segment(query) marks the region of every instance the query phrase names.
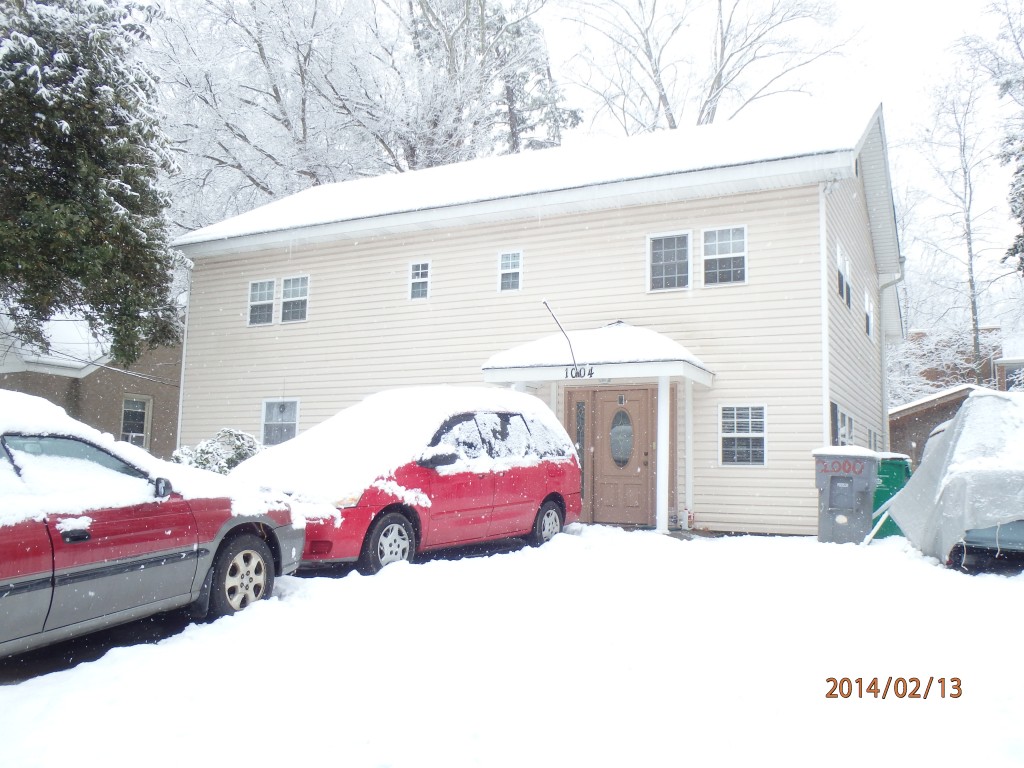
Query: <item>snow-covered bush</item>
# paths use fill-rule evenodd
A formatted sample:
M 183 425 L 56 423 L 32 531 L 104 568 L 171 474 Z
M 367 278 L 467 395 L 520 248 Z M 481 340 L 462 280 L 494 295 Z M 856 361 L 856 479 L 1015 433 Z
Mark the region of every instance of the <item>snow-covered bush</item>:
M 225 428 L 218 431 L 213 438 L 201 441 L 194 447 L 184 446 L 173 453 L 172 460 L 178 463 L 210 470 L 222 474 L 226 474 L 241 462 L 260 452 L 264 447 L 252 434 L 229 428 Z

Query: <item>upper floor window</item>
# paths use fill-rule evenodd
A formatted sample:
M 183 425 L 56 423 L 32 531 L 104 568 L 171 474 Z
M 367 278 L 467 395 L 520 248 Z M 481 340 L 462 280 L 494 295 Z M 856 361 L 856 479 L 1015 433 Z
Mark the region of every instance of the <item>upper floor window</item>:
M 703 233 L 703 249 L 704 285 L 712 285 L 730 283 L 741 283 L 745 281 L 746 250 L 746 227 L 733 227 L 724 229 L 708 230 Z
M 765 465 L 765 406 L 721 406 L 721 461 L 723 465 Z
M 263 411 L 262 442 L 266 445 L 276 445 L 294 437 L 297 433 L 298 413 L 298 400 L 291 400 L 278 399 L 264 401 Z
M 150 397 L 132 396 L 123 399 L 121 440 L 146 449 L 149 449 L 149 430 L 151 403 Z
M 852 287 L 850 281 L 850 262 L 843 252 L 841 246 L 837 245 L 836 251 L 837 257 L 837 288 L 838 294 L 848 307 L 852 307 Z
M 649 256 L 650 290 L 659 290 L 685 288 L 689 286 L 690 238 L 688 233 L 654 237 L 649 238 Z
M 309 287 L 309 276 L 283 278 L 282 285 L 281 322 L 293 322 L 307 320 Z
M 429 286 L 430 262 L 411 263 L 410 274 L 410 299 L 428 298 L 429 294 Z
M 273 318 L 275 284 L 274 280 L 250 282 L 248 325 L 255 325 L 272 324 Z
M 868 291 L 865 290 L 864 297 L 865 327 L 865 332 L 868 337 L 872 337 L 874 324 L 874 304 Z
M 515 291 L 520 289 L 521 283 L 522 252 L 508 252 L 500 254 L 499 279 L 499 291 Z

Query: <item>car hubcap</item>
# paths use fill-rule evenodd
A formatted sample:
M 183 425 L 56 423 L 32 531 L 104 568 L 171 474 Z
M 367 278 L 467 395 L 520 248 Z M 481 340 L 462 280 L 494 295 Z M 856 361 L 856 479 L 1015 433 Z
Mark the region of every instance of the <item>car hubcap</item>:
M 378 545 L 378 556 L 382 566 L 390 563 L 409 559 L 410 545 L 410 539 L 404 527 L 400 524 L 394 523 L 386 527 L 380 537 Z
M 262 558 L 257 552 L 250 550 L 244 550 L 233 558 L 228 568 L 225 588 L 228 601 L 234 611 L 240 610 L 263 596 L 266 585 L 266 566 Z
M 556 535 L 560 530 L 560 519 L 558 513 L 554 510 L 548 509 L 543 516 L 541 531 L 543 541 L 548 541 Z

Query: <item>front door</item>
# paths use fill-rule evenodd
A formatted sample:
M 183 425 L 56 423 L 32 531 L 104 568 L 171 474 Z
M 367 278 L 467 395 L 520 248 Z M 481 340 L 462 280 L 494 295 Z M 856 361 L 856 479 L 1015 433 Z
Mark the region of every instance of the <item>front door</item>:
M 655 525 L 654 495 L 655 447 L 654 424 L 655 391 L 648 387 L 623 387 L 588 390 L 572 389 L 567 394 L 569 430 L 577 442 L 583 469 L 583 520 L 597 523 L 649 526 Z

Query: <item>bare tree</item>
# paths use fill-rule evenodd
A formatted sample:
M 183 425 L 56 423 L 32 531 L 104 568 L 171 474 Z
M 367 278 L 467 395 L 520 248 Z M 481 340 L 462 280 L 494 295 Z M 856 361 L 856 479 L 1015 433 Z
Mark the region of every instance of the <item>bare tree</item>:
M 666 128 L 673 129 L 687 122 L 707 124 L 720 117 L 723 109 L 728 120 L 754 102 L 783 93 L 804 91 L 799 72 L 825 56 L 838 52 L 842 44 L 825 42 L 820 30 L 831 25 L 834 15 L 830 0 L 716 0 L 673 3 L 659 0 L 568 0 L 573 15 L 591 43 L 574 58 L 575 82 L 593 95 L 600 104 L 599 115 L 610 116 L 629 134 Z

